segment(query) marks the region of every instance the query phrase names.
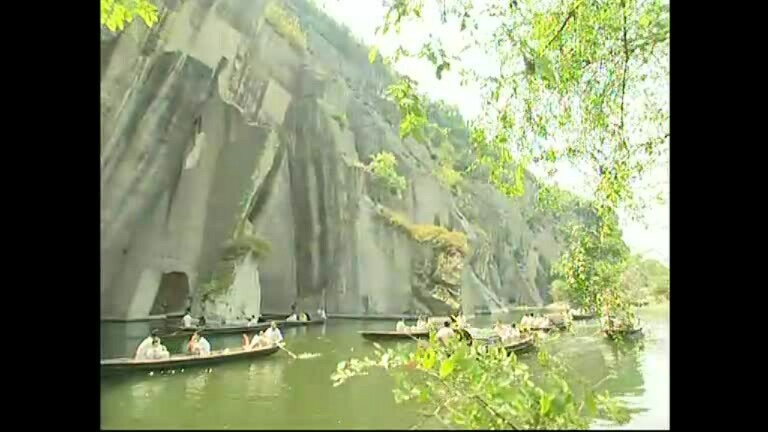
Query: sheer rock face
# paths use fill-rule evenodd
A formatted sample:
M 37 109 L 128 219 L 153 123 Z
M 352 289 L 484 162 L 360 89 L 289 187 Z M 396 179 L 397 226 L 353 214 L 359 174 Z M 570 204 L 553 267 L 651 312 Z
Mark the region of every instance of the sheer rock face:
M 138 19 L 120 35 L 102 32 L 101 107 L 101 316 L 125 319 L 181 311 L 188 307 L 210 319 L 233 319 L 259 312 L 286 313 L 292 304 L 311 312 L 323 305 L 329 313 L 435 313 L 497 307 L 511 302 L 537 304 L 548 297 L 548 267 L 561 251 L 550 224 L 531 229 L 523 214 L 532 208 L 531 193 L 513 203 L 485 184 L 466 180 L 461 192 L 452 192 L 433 177 L 435 148 L 398 137 L 396 109 L 379 95 L 388 80 L 363 58 L 350 55 L 350 39 L 343 40 L 306 20 L 307 6 L 298 0 L 276 2 L 302 20 L 307 47 L 298 49 L 265 18 L 264 0 L 202 0 L 191 2 L 166 1 L 159 22 L 149 30 Z M 230 289 L 206 297 L 204 287 L 222 259 L 226 243 L 247 233 L 268 241 L 272 250 L 262 257 L 251 253 L 235 263 Z M 382 219 L 382 207 L 402 215 L 410 225 L 436 225 L 467 235 L 468 251 L 451 250 Z M 351 160 L 366 163 L 379 151 L 389 151 L 399 159 L 398 171 L 408 179 L 408 187 L 400 196 L 391 193 Z

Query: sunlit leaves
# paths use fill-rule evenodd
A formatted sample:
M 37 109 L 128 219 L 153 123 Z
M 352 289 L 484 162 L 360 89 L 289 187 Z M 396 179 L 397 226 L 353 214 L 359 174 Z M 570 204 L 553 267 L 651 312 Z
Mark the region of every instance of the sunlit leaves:
M 399 193 L 403 192 L 407 187 L 407 182 L 404 176 L 397 173 L 397 160 L 394 154 L 384 151 L 374 154 L 371 162 L 364 167 L 369 172 L 381 183 Z
M 149 0 L 101 0 L 101 24 L 106 25 L 108 29 L 114 32 L 123 30 L 128 23 L 129 25 L 138 14 L 148 27 L 152 27 L 158 21 L 158 8 Z
M 589 426 L 589 419 L 599 413 L 607 417 L 626 421 L 626 409 L 617 401 L 604 394 L 595 400 L 588 391 L 583 398 L 573 394 L 569 381 L 582 382 L 579 378 L 573 377 L 565 365 L 557 357 L 540 353 L 541 369 L 535 373 L 514 355 L 508 355 L 502 347 L 495 345 L 481 348 L 478 343 L 470 347 L 463 342 L 453 341 L 446 346 L 431 337 L 429 343 L 420 343 L 416 346 L 400 345 L 397 350 L 377 350 L 377 358 L 360 361 L 353 359 L 340 363 L 332 375 L 335 385 L 339 385 L 353 376 L 367 374 L 370 369 L 376 367 L 387 368 L 395 379 L 394 398 L 396 402 L 417 402 L 425 412 L 445 423 L 475 429 L 583 429 Z M 594 408 L 591 412 L 585 406 Z

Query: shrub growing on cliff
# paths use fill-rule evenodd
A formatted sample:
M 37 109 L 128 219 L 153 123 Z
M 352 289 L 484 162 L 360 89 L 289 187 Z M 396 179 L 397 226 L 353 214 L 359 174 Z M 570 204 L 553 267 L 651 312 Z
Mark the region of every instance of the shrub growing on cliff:
M 463 178 L 460 172 L 456 171 L 451 165 L 447 164 L 441 164 L 435 171 L 434 173 L 438 180 L 449 188 L 453 188 L 461 183 Z
M 287 11 L 283 7 L 272 1 L 267 4 L 264 12 L 266 21 L 274 28 L 276 32 L 287 39 L 291 45 L 302 50 L 306 48 L 307 42 L 307 38 L 306 34 L 301 27 L 298 18 Z
M 453 231 L 437 225 L 421 224 L 414 224 L 410 222 L 406 216 L 398 212 L 395 212 L 385 207 L 380 207 L 377 214 L 384 218 L 390 224 L 401 230 L 410 237 L 419 242 L 424 243 L 430 243 L 439 249 L 455 250 L 465 256 L 469 253 L 469 244 L 465 233 L 458 231 Z
M 251 235 L 243 235 L 226 243 L 220 260 L 216 265 L 208 282 L 202 285 L 203 292 L 209 294 L 217 294 L 225 291 L 231 286 L 234 281 L 235 273 L 237 265 L 242 258 L 250 252 L 257 258 L 264 258 L 271 250 L 271 245 L 267 240 Z
M 126 25 L 131 23 L 136 16 L 139 15 L 148 27 L 152 27 L 158 20 L 158 8 L 149 0 L 101 0 L 101 24 L 106 25 L 108 29 L 114 32 L 121 31 Z
M 383 151 L 374 155 L 371 162 L 365 169 L 372 174 L 379 181 L 388 187 L 400 193 L 406 189 L 407 185 L 406 178 L 398 174 L 396 170 L 397 164 L 397 158 L 390 152 Z

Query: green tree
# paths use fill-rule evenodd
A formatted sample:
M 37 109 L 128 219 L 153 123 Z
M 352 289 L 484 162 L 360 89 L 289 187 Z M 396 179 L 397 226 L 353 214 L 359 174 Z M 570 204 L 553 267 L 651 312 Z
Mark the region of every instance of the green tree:
M 524 170 L 530 164 L 538 165 L 553 174 L 557 164 L 563 162 L 588 171 L 595 179 L 591 207 L 599 221 L 611 218 L 621 209 L 638 211 L 643 205 L 634 188 L 667 151 L 669 110 L 665 92 L 668 79 L 669 6 L 661 0 L 575 0 L 558 2 L 490 0 L 478 7 L 470 0 L 433 2 L 422 0 L 396 0 L 391 3 L 379 32 L 398 32 L 406 25 L 417 26 L 438 16 L 443 25 L 461 33 L 468 44 L 461 48 L 462 52 L 472 49 L 495 53 L 499 73 L 489 73 L 461 63 L 458 53 L 450 53 L 439 37 L 431 37 L 415 53 L 398 46 L 392 60 L 407 57 L 423 58 L 432 63 L 439 79 L 445 71 L 458 69 L 466 81 L 473 80 L 483 87 L 484 111 L 470 127 L 470 142 L 477 158 L 473 167 L 486 166 L 489 181 L 505 194 L 516 198 L 524 192 Z M 602 241 L 613 242 L 610 223 L 598 223 L 596 232 L 577 230 L 591 238 L 580 239 L 573 235 L 569 258 L 596 262 L 572 267 L 591 273 L 581 279 L 588 280 L 609 270 L 621 270 L 621 265 L 600 263 L 597 258 L 576 251 L 602 251 Z M 430 125 L 418 103 L 417 86 L 410 80 L 392 86 L 399 91 L 389 93 L 404 113 L 400 134 L 420 139 L 419 132 Z M 623 297 L 614 286 L 609 296 L 616 301 Z M 577 291 L 576 297 L 581 297 L 584 289 L 569 283 L 568 287 Z M 600 286 L 614 285 L 607 278 Z M 591 247 L 580 247 L 579 242 L 589 243 Z M 597 299 L 601 296 L 589 295 L 587 299 Z
M 373 358 L 353 359 L 339 363 L 331 378 L 337 387 L 353 377 L 368 374 L 372 368 L 385 368 L 395 377 L 396 385 L 393 391 L 397 402 L 413 401 L 419 403 L 425 419 L 435 419 L 446 425 L 472 429 L 586 429 L 594 417 L 609 418 L 621 424 L 629 420 L 627 408 L 606 393 L 597 394 L 580 379 L 575 379 L 563 363 L 540 347 L 535 369 L 520 361 L 515 354 L 508 354 L 501 345 L 483 346 L 476 344 L 470 347 L 463 342 L 455 341 L 446 346 L 436 340 L 433 332 L 428 343 L 420 342 L 415 351 L 402 344 L 396 349 L 384 349 L 376 343 L 376 353 Z
M 148 27 L 152 27 L 158 20 L 158 8 L 149 0 L 101 0 L 101 24 L 106 25 L 108 29 L 114 32 L 123 30 L 128 23 L 129 25 L 138 14 Z

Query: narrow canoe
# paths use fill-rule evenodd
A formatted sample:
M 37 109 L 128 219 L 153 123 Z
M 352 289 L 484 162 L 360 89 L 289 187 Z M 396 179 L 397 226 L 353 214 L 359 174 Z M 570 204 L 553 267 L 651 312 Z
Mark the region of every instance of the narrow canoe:
M 209 326 L 199 327 L 195 326 L 186 328 L 177 326 L 167 327 L 165 332 L 159 335 L 162 337 L 169 337 L 181 335 L 190 335 L 198 330 L 202 330 L 206 334 L 226 334 L 247 333 L 265 330 L 269 327 L 269 323 L 259 323 L 253 326 L 232 326 L 210 327 Z
M 572 317 L 573 321 L 588 320 L 595 318 L 595 314 L 573 314 Z
M 547 326 L 545 327 L 535 327 L 527 328 L 527 331 L 536 331 L 549 332 L 557 328 L 560 329 L 565 327 L 555 326 Z
M 429 331 L 400 332 L 396 331 L 359 331 L 359 334 L 364 338 L 368 340 L 383 340 L 404 339 L 408 340 L 415 339 L 424 339 L 429 338 Z
M 519 353 L 527 351 L 534 347 L 534 343 L 533 338 L 530 337 L 520 341 L 510 344 L 505 345 L 505 350 L 509 353 Z
M 321 319 L 314 319 L 309 321 L 286 321 L 276 322 L 278 326 L 283 327 L 297 327 L 313 325 L 317 325 L 325 323 L 325 320 Z
M 190 335 L 199 329 L 204 331 L 205 334 L 227 334 L 246 333 L 265 330 L 270 327 L 270 322 L 261 322 L 252 326 L 218 326 L 192 327 L 187 328 L 177 326 L 167 327 L 165 332 L 159 336 L 165 337 L 181 335 Z M 309 321 L 275 321 L 279 328 L 298 327 L 321 324 L 325 323 L 325 320 L 318 319 Z
M 103 360 L 101 362 L 101 371 L 102 375 L 123 373 L 141 371 L 158 371 L 203 366 L 207 366 L 228 361 L 250 359 L 267 356 L 273 354 L 279 350 L 278 345 L 268 347 L 255 349 L 251 350 L 244 350 L 240 347 L 227 350 L 214 351 L 209 355 L 205 356 L 189 355 L 172 355 L 169 359 L 157 360 L 137 360 L 130 358 L 122 358 Z
M 603 331 L 606 336 L 612 339 L 620 336 L 625 337 L 638 336 L 642 334 L 642 326 L 637 328 L 629 329 L 615 329 L 611 330 L 605 329 Z

